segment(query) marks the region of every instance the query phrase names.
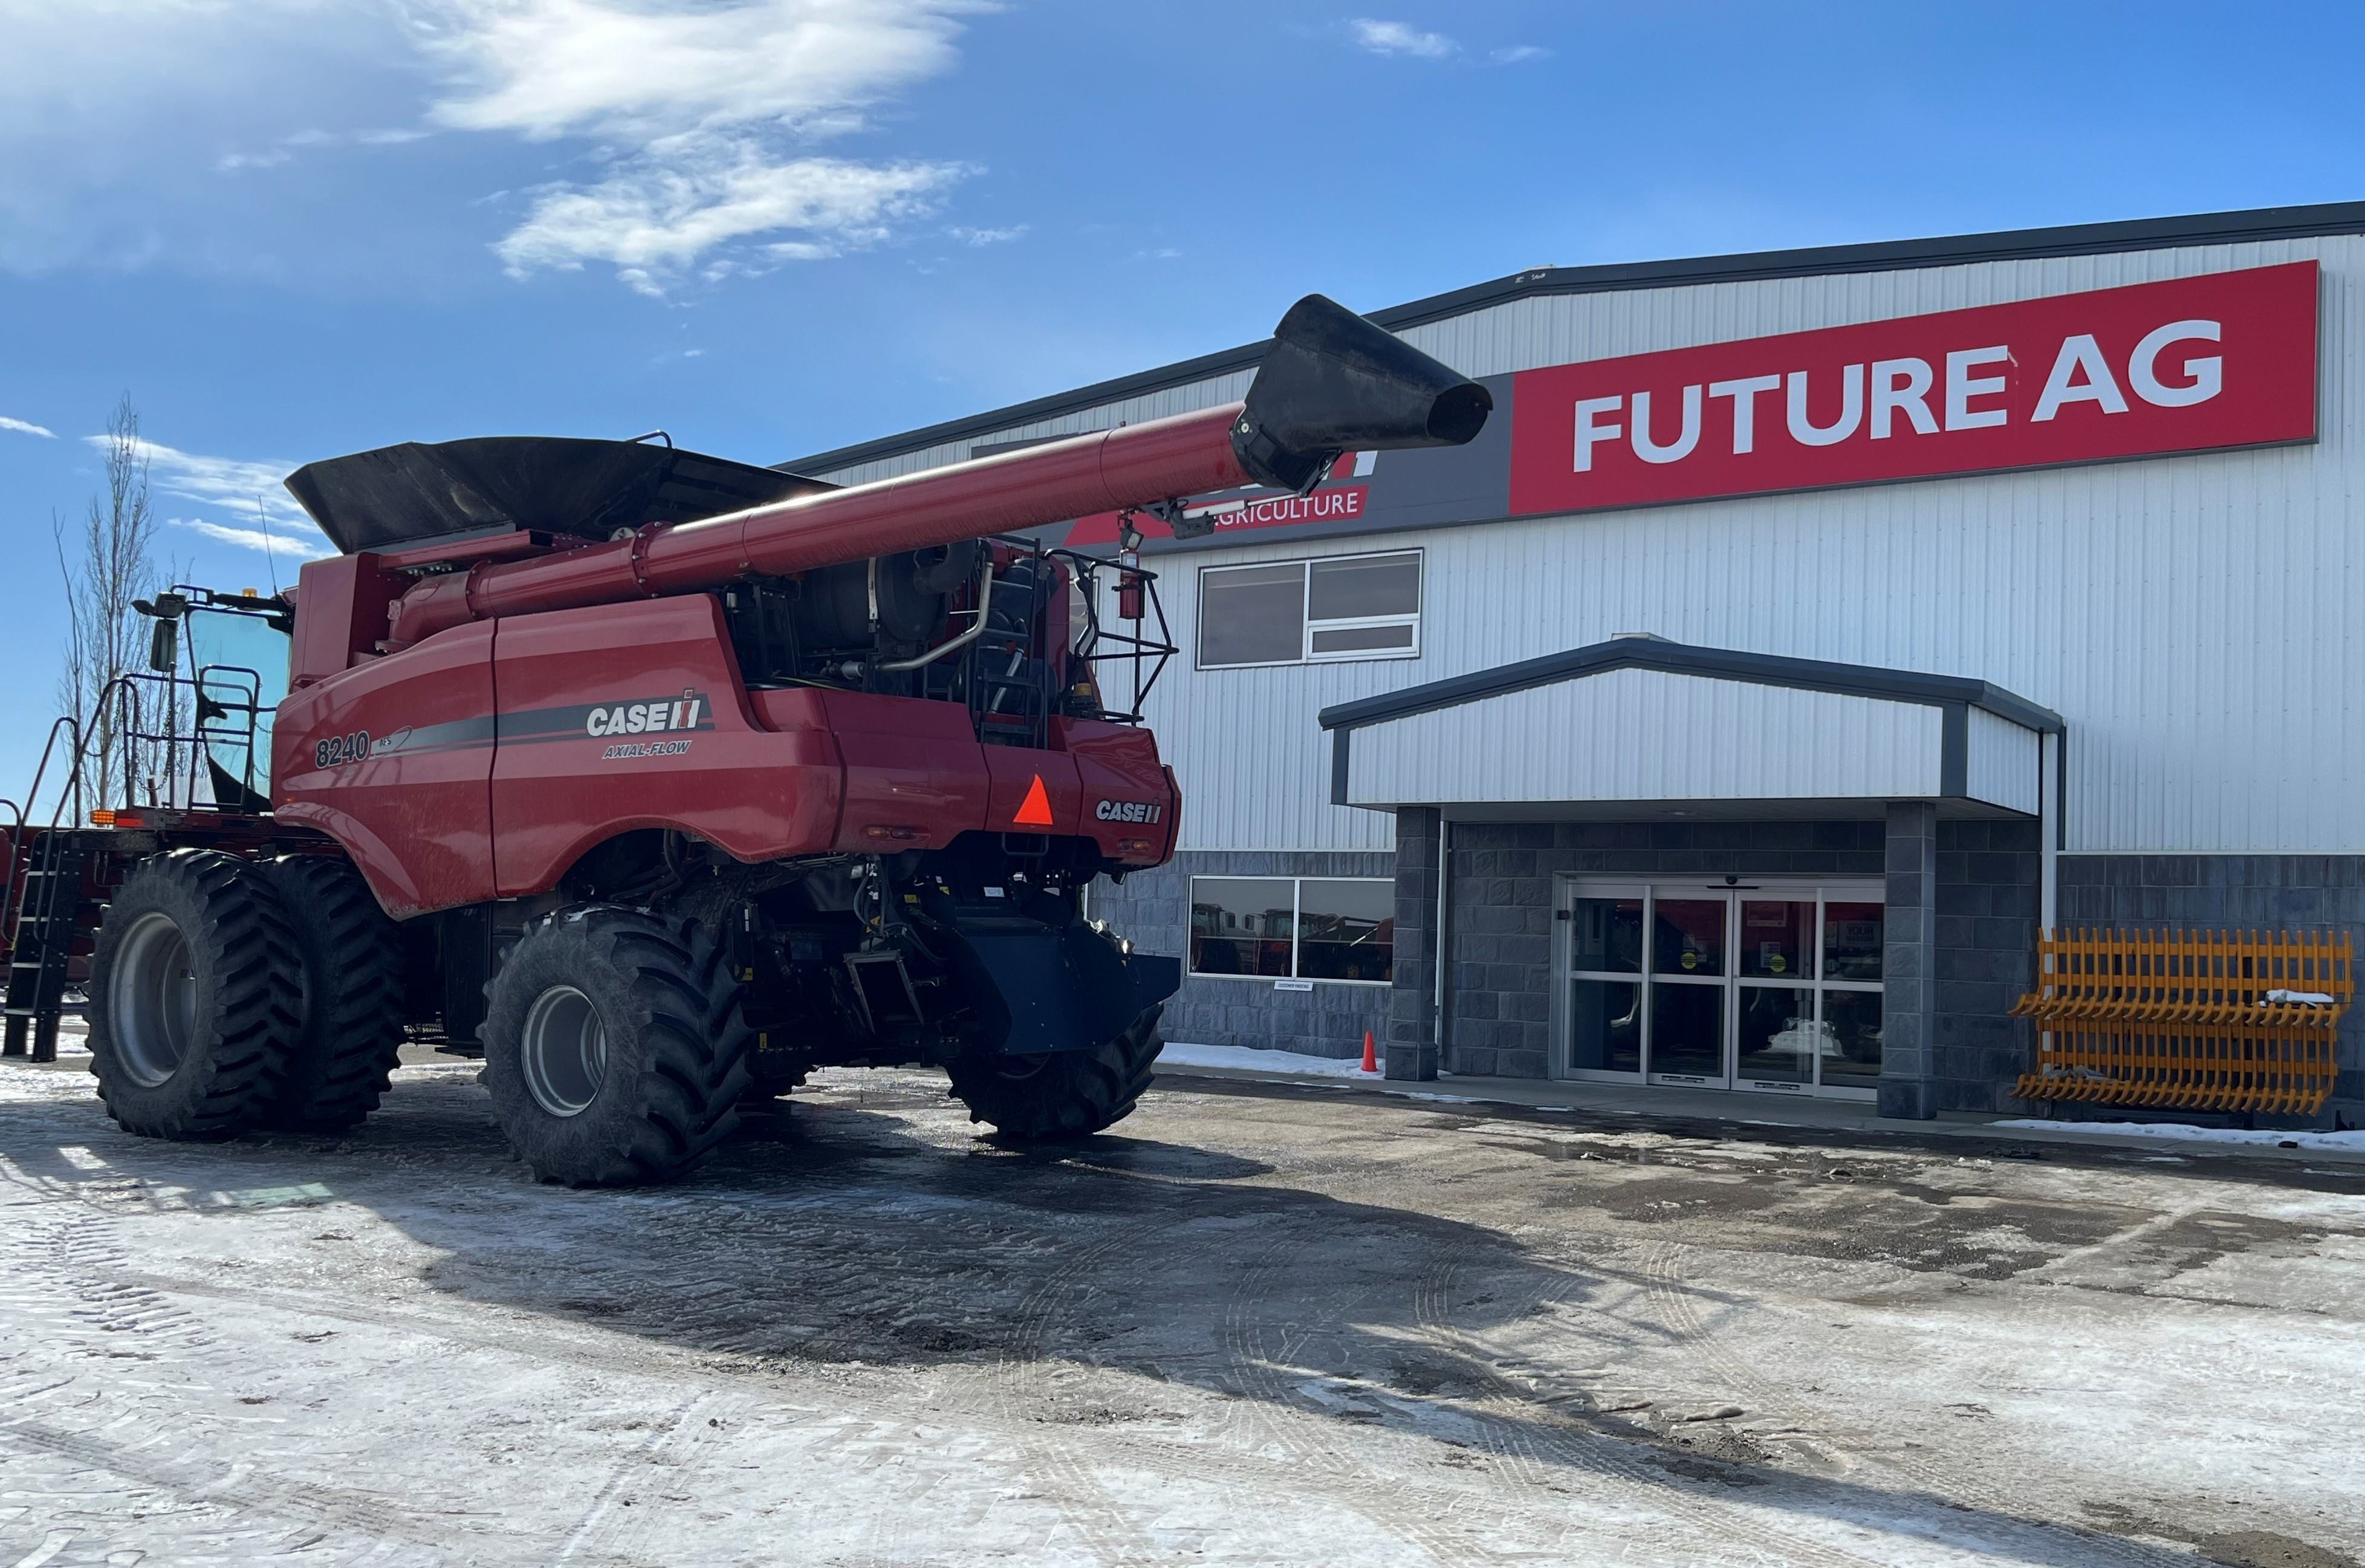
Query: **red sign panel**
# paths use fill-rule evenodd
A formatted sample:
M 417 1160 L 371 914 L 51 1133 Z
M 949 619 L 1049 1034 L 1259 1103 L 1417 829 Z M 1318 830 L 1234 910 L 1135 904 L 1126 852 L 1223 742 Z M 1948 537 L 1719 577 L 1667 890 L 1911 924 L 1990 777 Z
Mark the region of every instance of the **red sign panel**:
M 1600 509 L 2308 440 L 2315 436 L 2318 264 L 2312 261 L 1526 371 L 1515 375 L 1509 507 L 1512 515 Z
M 1260 490 L 1242 497 L 1234 509 L 1212 512 L 1209 519 L 1216 533 L 1318 523 L 1351 523 L 1362 520 L 1370 487 L 1357 486 L 1319 488 L 1304 497 Z M 1063 542 L 1070 548 L 1113 543 L 1119 538 L 1120 514 L 1111 511 L 1078 520 Z M 1136 524 L 1146 538 L 1171 537 L 1167 525 L 1146 513 L 1136 513 Z

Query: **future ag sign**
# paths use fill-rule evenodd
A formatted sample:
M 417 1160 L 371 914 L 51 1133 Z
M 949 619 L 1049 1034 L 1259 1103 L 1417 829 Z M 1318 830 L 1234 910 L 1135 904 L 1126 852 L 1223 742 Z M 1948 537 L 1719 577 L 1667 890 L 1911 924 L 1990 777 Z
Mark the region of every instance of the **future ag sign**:
M 1592 510 L 2311 440 L 2315 433 L 2317 264 L 2313 261 L 1532 370 L 1516 375 L 1508 511 L 1513 515 Z
M 2316 432 L 2318 264 L 2309 261 L 1533 369 L 1484 379 L 1499 412 L 1468 447 L 1351 454 L 1334 467 L 1338 479 L 1300 498 L 1247 490 L 1203 542 L 1311 538 L 2309 441 Z M 1069 543 L 1114 543 L 1118 521 L 1112 514 L 1074 524 Z M 1146 534 L 1166 532 L 1144 517 Z

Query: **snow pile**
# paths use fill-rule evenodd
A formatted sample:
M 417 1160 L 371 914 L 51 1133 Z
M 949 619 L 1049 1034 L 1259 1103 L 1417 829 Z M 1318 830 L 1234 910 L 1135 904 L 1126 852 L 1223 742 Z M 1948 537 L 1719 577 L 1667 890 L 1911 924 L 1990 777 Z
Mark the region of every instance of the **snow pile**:
M 1168 1043 L 1163 1046 L 1159 1060 L 1170 1066 L 1241 1069 L 1297 1075 L 1351 1079 L 1369 1081 L 1380 1079 L 1384 1073 L 1367 1073 L 1361 1070 L 1360 1058 L 1331 1058 L 1263 1048 Z
M 1993 1129 L 2046 1131 L 2077 1136 L 2106 1136 L 2145 1137 L 2200 1142 L 2272 1147 L 2292 1144 L 2303 1149 L 2365 1153 L 2365 1131 L 2327 1132 L 2258 1130 L 2169 1124 L 2065 1121 L 2025 1119 L 1990 1123 Z

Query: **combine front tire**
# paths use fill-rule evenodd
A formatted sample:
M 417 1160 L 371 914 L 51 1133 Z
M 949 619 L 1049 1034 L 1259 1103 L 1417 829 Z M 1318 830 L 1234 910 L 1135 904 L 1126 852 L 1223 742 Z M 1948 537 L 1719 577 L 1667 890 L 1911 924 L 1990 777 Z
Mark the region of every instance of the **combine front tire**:
M 970 1107 L 972 1120 L 991 1124 L 1004 1137 L 1025 1142 L 1069 1142 L 1094 1135 L 1128 1115 L 1152 1081 L 1152 1066 L 1163 1044 L 1156 1029 L 1163 1005 L 1149 1008 L 1127 1029 L 1094 1050 L 1057 1052 L 1037 1057 L 969 1057 L 950 1068 L 951 1092 Z
M 708 1156 L 736 1125 L 736 1104 L 750 1081 L 745 1061 L 750 1036 L 739 1015 L 737 983 L 712 936 L 697 924 L 615 907 L 585 906 L 555 913 L 523 935 L 488 990 L 484 1078 L 507 1139 L 539 1179 L 579 1187 L 661 1182 L 682 1174 Z
M 288 856 L 267 865 L 293 930 L 304 992 L 303 1031 L 270 1121 L 278 1128 L 323 1134 L 344 1131 L 364 1120 L 387 1091 L 402 1037 L 403 937 L 354 868 L 340 858 Z
M 264 1123 L 280 1093 L 301 1024 L 301 995 L 288 924 L 275 887 L 252 865 L 220 852 L 183 848 L 142 862 L 118 887 L 97 932 L 87 991 L 92 1069 L 109 1114 L 126 1130 L 140 1136 L 191 1140 L 230 1138 Z

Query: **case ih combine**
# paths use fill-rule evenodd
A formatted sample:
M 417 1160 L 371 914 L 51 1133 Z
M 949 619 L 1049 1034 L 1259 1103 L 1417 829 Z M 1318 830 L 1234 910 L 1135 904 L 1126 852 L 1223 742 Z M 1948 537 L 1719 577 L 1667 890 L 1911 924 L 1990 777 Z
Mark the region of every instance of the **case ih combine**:
M 1179 960 L 1140 953 L 1081 912 L 1082 890 L 1168 859 L 1182 804 L 1139 711 L 1167 646 L 1149 581 L 1128 549 L 1113 562 L 1041 546 L 1021 532 L 1088 514 L 1146 511 L 1187 529 L 1181 499 L 1250 486 L 1309 490 L 1340 452 L 1466 442 L 1489 412 L 1485 390 L 1318 296 L 1291 309 L 1244 402 L 849 488 L 643 442 L 507 438 L 395 447 L 308 465 L 287 484 L 343 554 L 307 565 L 292 595 L 269 599 L 189 588 L 153 601 L 155 667 L 108 694 L 118 756 L 148 759 L 119 809 L 81 824 L 86 748 L 67 720 L 62 814 L 10 835 L 7 1051 L 50 1056 L 70 989 L 83 991 L 99 1092 L 125 1129 L 164 1138 L 226 1137 L 253 1127 L 342 1130 L 375 1108 L 405 1035 L 480 1048 L 499 1121 L 537 1176 L 582 1185 L 661 1180 L 692 1166 L 730 1131 L 744 1099 L 783 1093 L 817 1065 L 937 1063 L 975 1117 L 1019 1139 L 1087 1136 L 1125 1116 L 1147 1084 Z M 1131 665 L 1122 710 L 1099 677 Z

